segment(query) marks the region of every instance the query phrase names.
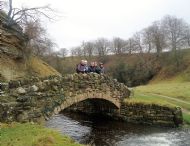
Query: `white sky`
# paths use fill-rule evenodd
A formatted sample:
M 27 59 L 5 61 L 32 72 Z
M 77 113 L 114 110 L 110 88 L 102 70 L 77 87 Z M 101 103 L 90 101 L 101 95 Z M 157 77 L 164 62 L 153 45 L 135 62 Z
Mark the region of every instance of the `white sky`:
M 83 40 L 85 41 L 92 40 L 103 37 L 110 39 L 114 37 L 120 37 L 126 39 L 133 35 L 135 32 L 139 31 L 144 28 L 151 24 L 152 22 L 160 19 L 167 14 L 174 15 L 183 19 L 190 24 L 190 0 L 13 0 L 15 6 L 17 7 L 22 5 L 30 7 L 48 5 L 46 4 L 51 4 L 51 7 L 59 11 L 59 15 L 65 16 L 64 17 L 60 17 L 58 21 L 53 22 L 49 22 L 44 26 L 46 26 L 51 37 L 57 43 L 59 48 L 68 48 L 80 45 Z

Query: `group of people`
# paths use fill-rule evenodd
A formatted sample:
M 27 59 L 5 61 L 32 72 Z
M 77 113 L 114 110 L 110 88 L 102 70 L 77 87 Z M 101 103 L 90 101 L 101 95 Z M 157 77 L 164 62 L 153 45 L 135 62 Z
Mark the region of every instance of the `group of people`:
M 91 62 L 89 66 L 87 60 L 80 60 L 82 61 L 78 64 L 77 64 L 76 68 L 76 72 L 79 73 L 94 73 L 103 74 L 105 73 L 105 69 L 103 63 L 100 62 L 98 66 L 98 64 L 95 60 L 95 62 Z

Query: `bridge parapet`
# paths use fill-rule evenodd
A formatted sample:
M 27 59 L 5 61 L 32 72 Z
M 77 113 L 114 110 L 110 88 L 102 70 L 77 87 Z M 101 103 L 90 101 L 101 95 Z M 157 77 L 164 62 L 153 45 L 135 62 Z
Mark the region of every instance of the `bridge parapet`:
M 44 117 L 47 119 L 53 115 L 70 106 L 84 100 L 89 99 L 103 99 L 114 105 L 119 109 L 120 108 L 120 104 L 123 98 L 128 98 L 130 93 L 127 87 L 123 84 L 118 82 L 109 76 L 96 74 L 94 72 L 89 74 L 71 74 L 60 77 L 56 76 L 52 76 L 47 78 L 34 78 L 22 80 L 12 81 L 9 82 L 7 87 L 4 87 L 5 93 L 8 96 L 15 98 L 16 103 L 13 107 L 14 110 L 8 114 L 12 113 L 13 118 L 19 121 L 23 121 L 27 120 L 32 121 L 40 117 Z
M 11 93 L 15 93 L 15 89 L 17 89 L 19 95 L 19 88 L 25 89 L 25 93 L 22 94 L 25 94 L 30 95 L 30 93 L 34 93 L 35 89 L 33 88 L 35 87 L 37 91 L 35 92 L 48 93 L 48 92 L 55 93 L 63 94 L 66 96 L 70 96 L 74 94 L 83 93 L 94 91 L 101 92 L 105 93 L 106 92 L 110 93 L 112 98 L 125 98 L 129 97 L 130 93 L 130 92 L 127 87 L 122 83 L 117 82 L 117 80 L 105 75 L 101 75 L 92 73 L 88 74 L 71 74 L 60 77 L 56 76 L 52 76 L 47 78 L 35 78 L 23 80 L 11 81 L 9 83 L 9 87 L 7 91 Z

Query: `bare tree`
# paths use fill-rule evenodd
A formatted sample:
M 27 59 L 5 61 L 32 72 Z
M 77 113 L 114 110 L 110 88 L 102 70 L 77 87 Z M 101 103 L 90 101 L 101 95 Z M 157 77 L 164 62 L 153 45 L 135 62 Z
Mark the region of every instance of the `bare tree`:
M 113 38 L 113 39 L 111 43 L 111 48 L 113 53 L 116 54 L 123 54 L 125 51 L 126 42 L 122 39 L 118 37 L 117 37 Z
M 110 45 L 110 43 L 107 39 L 103 38 L 99 38 L 99 39 L 95 41 L 95 49 L 96 53 L 100 56 L 104 56 L 108 54 Z
M 79 46 L 71 48 L 71 56 L 81 56 L 79 57 L 83 56 L 83 51 L 81 47 Z
M 145 28 L 142 32 L 143 38 L 143 43 L 146 47 L 148 51 L 146 52 L 150 53 L 152 50 L 152 40 L 153 42 L 151 27 L 147 27 L 149 28 Z
M 53 49 L 56 45 L 51 39 L 46 36 L 48 36 L 45 29 L 41 26 L 41 24 L 38 20 L 34 22 L 33 21 L 27 22 L 26 26 L 25 27 L 24 33 L 28 36 L 28 41 L 26 49 L 24 50 L 25 52 L 25 54 L 30 55 L 32 53 L 39 56 L 47 55 L 51 53 Z
M 87 41 L 89 42 L 83 42 L 81 48 L 82 46 L 83 51 L 83 55 L 85 56 L 92 57 L 90 56 L 94 55 L 94 45 L 95 47 L 94 42 Z
M 152 24 L 149 28 L 152 35 L 151 34 L 152 39 L 152 43 L 154 48 L 155 48 L 157 55 L 158 58 L 165 47 L 166 49 L 167 44 L 166 46 L 166 41 L 164 31 L 161 26 L 159 21 L 155 22 L 154 21 L 153 26 Z
M 180 19 L 174 16 L 166 16 L 162 21 L 162 28 L 164 32 L 168 42 L 171 47 L 172 51 L 177 51 L 175 50 L 179 49 L 184 46 L 184 42 L 186 37 L 186 33 L 188 29 L 188 26 L 186 22 L 185 23 L 183 19 Z
M 76 51 L 74 47 L 70 49 L 70 53 L 72 57 L 76 56 L 77 52 L 76 54 Z
M 134 49 L 137 53 L 138 52 L 142 53 L 143 51 L 142 37 L 141 33 L 139 32 L 138 32 L 134 34 L 132 38 L 133 38 L 134 44 Z
M 8 15 L 7 25 L 10 26 L 15 25 L 13 24 L 25 25 L 27 22 L 32 20 L 35 21 L 41 17 L 41 16 L 45 17 L 49 19 L 52 19 L 52 17 L 50 17 L 49 13 L 54 13 L 54 11 L 49 5 L 38 7 L 27 8 L 27 7 L 18 8 L 14 8 L 13 5 L 12 0 L 9 0 L 9 10 L 7 15 Z
M 3 5 L 3 1 L 0 1 L 0 10 L 2 10 Z
M 127 49 L 124 51 L 130 55 L 134 52 L 135 52 L 135 40 L 133 38 L 129 38 L 126 42 L 126 44 L 125 48 Z
M 69 51 L 65 48 L 61 48 L 58 52 L 59 52 L 59 56 L 60 54 L 62 58 L 63 56 L 63 58 L 67 56 L 68 52 Z
M 166 16 L 162 21 L 162 28 L 164 32 L 166 37 L 167 37 L 167 41 L 169 45 L 170 46 L 171 46 L 172 53 L 174 54 L 174 58 L 177 66 L 178 67 L 180 66 L 180 62 L 182 57 L 179 51 L 176 51 L 184 47 L 185 47 L 186 43 L 186 39 L 188 27 L 187 23 L 182 19 L 180 19 L 174 16 Z
M 46 34 L 46 30 L 43 28 L 40 22 L 40 20 L 35 20 L 37 21 L 31 21 L 27 22 L 25 28 L 24 32 L 27 36 L 29 40 L 38 39 L 45 35 Z
M 186 35 L 187 46 L 190 47 L 190 25 L 189 25 L 187 30 Z

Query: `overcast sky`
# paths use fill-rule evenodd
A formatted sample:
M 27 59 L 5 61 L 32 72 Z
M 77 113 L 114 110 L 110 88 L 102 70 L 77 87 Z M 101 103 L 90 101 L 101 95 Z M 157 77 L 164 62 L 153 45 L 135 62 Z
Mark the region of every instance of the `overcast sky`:
M 31 7 L 36 6 L 40 6 L 50 4 L 52 8 L 56 9 L 62 17 L 59 17 L 59 21 L 48 22 L 46 26 L 51 37 L 57 43 L 59 48 L 68 48 L 80 45 L 83 40 L 85 41 L 92 40 L 103 37 L 110 39 L 114 37 L 120 37 L 126 39 L 133 35 L 133 33 L 137 32 L 151 24 L 152 22 L 160 19 L 166 15 L 174 15 L 178 17 L 183 19 L 190 24 L 190 0 L 13 0 L 15 6 L 20 6 L 22 5 Z

